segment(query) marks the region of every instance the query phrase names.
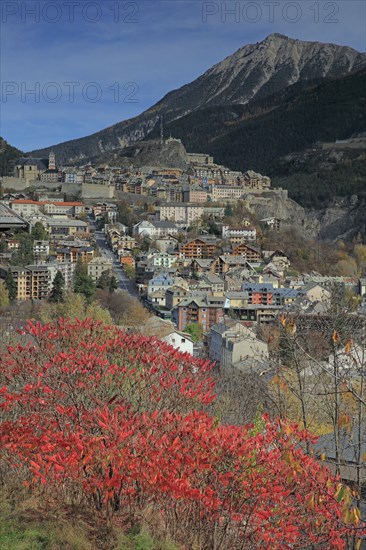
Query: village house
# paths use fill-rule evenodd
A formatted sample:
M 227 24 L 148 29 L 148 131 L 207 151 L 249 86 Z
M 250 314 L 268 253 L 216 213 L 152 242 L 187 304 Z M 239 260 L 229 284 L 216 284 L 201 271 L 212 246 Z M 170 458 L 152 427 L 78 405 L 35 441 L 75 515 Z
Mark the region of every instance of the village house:
M 96 283 L 103 273 L 106 272 L 112 273 L 113 263 L 110 259 L 102 257 L 96 257 L 89 261 L 87 265 L 87 270 L 88 274 L 92 279 Z
M 223 279 L 214 273 L 208 273 L 204 275 L 203 275 L 201 279 L 202 283 L 207 285 L 207 286 L 210 290 L 214 296 L 219 295 L 223 295 L 225 288 L 225 284 Z
M 272 230 L 274 230 L 279 231 L 281 227 L 281 219 L 275 217 L 271 217 L 269 218 L 265 218 L 260 220 L 260 224 L 265 228 Z
M 166 291 L 168 287 L 172 287 L 175 283 L 174 278 L 167 273 L 163 272 L 158 274 L 152 278 L 148 282 L 148 288 L 147 293 L 149 298 L 152 293 L 158 290 Z
M 203 203 L 207 202 L 207 192 L 200 186 L 196 184 L 189 185 L 183 186 L 183 203 Z
M 266 176 L 262 176 L 262 175 L 251 170 L 249 170 L 243 174 L 243 181 L 244 187 L 254 191 L 257 190 L 267 190 L 270 188 L 271 182 L 270 178 Z
M 168 235 L 155 239 L 154 244 L 154 245 L 160 252 L 165 253 L 170 253 L 178 250 L 178 240 L 174 237 L 170 235 Z
M 224 254 L 215 259 L 212 263 L 210 268 L 213 273 L 220 274 L 224 274 L 228 272 L 239 268 L 243 268 L 247 263 L 247 259 L 243 256 L 240 255 Z
M 214 260 L 212 259 L 214 258 L 201 259 L 197 258 L 193 260 L 192 260 L 190 265 L 191 267 L 191 273 L 198 276 L 199 275 L 203 273 L 209 273 L 210 271 L 211 265 Z
M 186 333 L 177 330 L 172 322 L 167 320 L 162 319 L 156 316 L 151 316 L 140 329 L 141 333 L 145 336 L 154 336 L 160 340 L 168 344 L 182 353 L 187 353 L 193 356 L 193 341 L 190 335 Z
M 184 298 L 191 295 L 191 291 L 187 288 L 180 286 L 174 285 L 166 290 L 165 295 L 166 304 L 166 308 L 170 310 L 174 309 Z

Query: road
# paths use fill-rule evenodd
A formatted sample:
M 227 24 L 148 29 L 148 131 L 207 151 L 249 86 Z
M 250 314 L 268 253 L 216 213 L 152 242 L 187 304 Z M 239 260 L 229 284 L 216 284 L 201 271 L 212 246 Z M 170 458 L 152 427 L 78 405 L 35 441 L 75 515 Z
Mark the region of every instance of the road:
M 98 247 L 102 256 L 109 259 L 113 261 L 113 272 L 118 282 L 119 288 L 128 292 L 132 298 L 140 298 L 134 284 L 127 276 L 121 267 L 118 261 L 112 251 L 108 246 L 105 241 L 105 235 L 103 231 L 99 231 L 95 230 L 94 236 Z

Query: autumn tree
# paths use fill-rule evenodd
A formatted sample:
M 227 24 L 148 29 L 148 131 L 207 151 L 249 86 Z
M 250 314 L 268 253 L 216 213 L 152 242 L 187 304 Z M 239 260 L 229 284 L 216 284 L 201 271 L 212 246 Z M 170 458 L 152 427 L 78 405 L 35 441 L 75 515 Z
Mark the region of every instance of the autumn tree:
M 98 321 L 103 321 L 104 323 L 114 325 L 113 320 L 108 310 L 102 307 L 99 301 L 95 300 L 89 303 L 82 294 L 76 294 L 68 290 L 63 293 L 63 300 L 55 303 L 47 303 L 45 302 L 40 305 L 38 314 L 40 319 L 44 322 L 50 322 L 60 317 L 72 320 L 79 319 L 84 320 L 88 318 Z
M 172 534 L 177 542 L 187 547 L 241 550 L 245 548 L 344 550 L 349 539 L 364 534 L 359 509 L 353 504 L 351 492 L 320 463 L 304 451 L 304 443 L 314 441 L 307 432 L 286 421 L 271 420 L 265 415 L 244 426 L 225 425 L 204 411 L 214 400 L 214 386 L 208 362 L 191 358 L 154 339 L 126 333 L 90 320 L 70 322 L 60 319 L 53 324 L 29 324 L 25 330 L 26 341 L 12 347 L 0 356 L 1 472 L 4 480 L 21 481 L 32 491 L 41 491 L 62 503 L 72 498 L 89 506 L 98 515 L 123 521 L 127 528 L 139 521 L 148 508 L 153 510 L 159 528 Z
M 342 465 L 351 451 L 345 449 L 344 440 L 349 439 L 352 450 L 352 461 L 355 473 L 354 480 L 357 495 L 360 499 L 363 472 L 365 468 L 362 447 L 366 434 L 365 429 L 365 417 L 366 395 L 364 380 L 366 361 L 365 349 L 366 343 L 365 320 L 353 312 L 352 303 L 338 295 L 338 299 L 333 302 L 325 315 L 315 317 L 296 315 L 282 315 L 280 321 L 281 333 L 280 344 L 276 360 L 276 374 L 272 381 L 273 396 L 278 406 L 278 412 L 282 417 L 286 416 L 298 421 L 304 426 L 318 433 L 329 433 L 334 455 L 332 462 L 337 473 L 341 473 Z
M 132 297 L 126 291 L 119 291 L 112 294 L 109 290 L 97 290 L 96 294 L 96 298 L 103 308 L 107 309 L 110 313 L 115 324 L 117 325 L 133 327 L 139 327 L 146 321 L 149 316 L 147 311 L 137 299 Z

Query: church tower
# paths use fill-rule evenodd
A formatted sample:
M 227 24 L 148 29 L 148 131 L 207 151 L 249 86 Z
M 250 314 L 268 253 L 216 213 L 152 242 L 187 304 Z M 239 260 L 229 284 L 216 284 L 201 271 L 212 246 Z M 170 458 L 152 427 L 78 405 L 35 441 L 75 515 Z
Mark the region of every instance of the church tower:
M 54 170 L 56 169 L 55 158 L 55 154 L 52 150 L 49 154 L 49 164 L 48 169 L 50 170 Z

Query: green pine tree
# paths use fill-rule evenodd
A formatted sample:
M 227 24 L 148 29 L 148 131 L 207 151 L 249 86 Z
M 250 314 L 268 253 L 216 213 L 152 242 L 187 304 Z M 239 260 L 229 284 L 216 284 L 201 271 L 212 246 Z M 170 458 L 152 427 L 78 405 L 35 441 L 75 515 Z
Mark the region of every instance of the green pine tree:
M 105 290 L 109 289 L 111 276 L 108 270 L 107 270 L 102 273 L 97 282 L 96 284 L 96 288 Z
M 54 278 L 52 290 L 50 296 L 49 301 L 55 303 L 63 302 L 64 300 L 64 287 L 65 281 L 63 276 L 61 272 L 57 271 L 55 278 Z
M 87 274 L 87 268 L 86 264 L 79 260 L 78 261 L 75 268 L 74 277 L 74 292 L 80 294 L 84 295 L 89 304 L 93 299 L 96 287 L 92 277 Z
M 42 223 L 40 222 L 36 222 L 36 223 L 32 229 L 31 232 L 32 237 L 36 240 L 48 240 L 49 236 Z
M 17 297 L 17 291 L 18 293 L 17 285 L 15 281 L 11 271 L 9 267 L 7 274 L 5 278 L 5 285 L 8 291 L 10 301 L 14 301 Z
M 118 282 L 115 276 L 113 274 L 110 278 L 109 286 L 108 289 L 110 293 L 112 293 L 116 290 L 118 289 Z

